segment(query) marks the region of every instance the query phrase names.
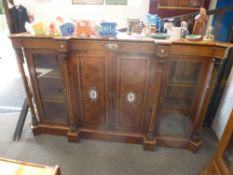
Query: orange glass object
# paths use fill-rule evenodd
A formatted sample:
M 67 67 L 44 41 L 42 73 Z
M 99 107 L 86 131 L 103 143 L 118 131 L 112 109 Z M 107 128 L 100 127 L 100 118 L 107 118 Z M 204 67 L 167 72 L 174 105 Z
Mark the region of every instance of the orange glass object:
M 150 33 L 156 33 L 156 25 L 151 25 L 150 29 Z
M 90 21 L 78 21 L 80 22 L 76 22 L 76 30 L 75 34 L 78 36 L 89 36 L 87 37 L 95 35 L 96 31 L 95 33 L 95 24 Z

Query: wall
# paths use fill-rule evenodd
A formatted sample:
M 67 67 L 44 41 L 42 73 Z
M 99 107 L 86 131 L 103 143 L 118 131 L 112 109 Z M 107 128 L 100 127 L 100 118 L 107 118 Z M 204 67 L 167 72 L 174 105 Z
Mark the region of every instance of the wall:
M 212 127 L 216 134 L 219 140 L 220 140 L 221 137 L 224 131 L 225 127 L 230 115 L 231 111 L 233 108 L 233 67 L 231 73 L 231 74 L 228 80 L 224 93 L 222 97 L 221 102 L 217 111 L 215 118 L 213 122 Z
M 225 128 L 227 122 L 229 118 L 231 110 L 233 109 L 233 68 L 232 70 L 228 80 L 227 84 L 219 106 L 213 122 L 212 127 L 218 138 L 219 139 L 220 139 L 222 135 Z M 233 22 L 233 12 L 227 12 L 224 16 L 221 22 L 221 27 L 219 31 L 218 38 L 217 36 L 216 40 L 223 41 L 228 41 L 229 33 L 231 30 L 231 29 Z M 218 0 L 216 6 L 216 8 L 221 8 L 233 5 L 233 1 L 229 0 Z M 213 25 L 214 25 L 216 18 L 215 16 L 214 18 Z
M 222 20 L 221 21 L 221 27 L 219 33 L 218 32 L 216 40 L 220 41 L 224 41 L 223 42 L 228 40 L 229 38 L 229 34 L 230 34 L 233 23 L 233 11 L 232 11 L 225 13 Z M 229 6 L 233 6 L 233 1 L 231 0 L 218 0 L 217 2 L 216 9 L 219 8 L 227 7 Z M 213 25 L 215 24 L 216 20 L 216 15 L 214 18 Z
M 5 16 L 1 14 L 0 15 L 0 37 L 3 33 L 4 34 L 8 32 L 8 29 Z
M 209 10 L 212 10 L 216 8 L 217 0 L 211 0 L 209 6 Z M 209 18 L 207 26 L 209 26 L 207 28 L 212 25 L 214 17 L 214 15 L 210 15 Z
M 92 20 L 99 21 L 104 19 L 110 21 L 114 21 L 118 23 L 118 27 L 126 26 L 126 18 L 139 18 L 146 22 L 146 15 L 149 10 L 149 0 L 128 0 L 128 5 L 76 5 L 72 5 L 72 0 L 47 0 L 50 2 L 44 2 L 38 3 L 37 0 L 15 0 L 15 4 L 21 4 L 25 6 L 31 14 L 32 14 L 37 18 L 44 20 L 52 20 L 59 16 L 78 19 Z

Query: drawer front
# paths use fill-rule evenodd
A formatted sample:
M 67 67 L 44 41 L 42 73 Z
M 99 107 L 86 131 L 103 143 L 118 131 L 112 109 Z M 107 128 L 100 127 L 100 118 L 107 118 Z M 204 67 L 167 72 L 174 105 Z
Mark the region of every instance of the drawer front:
M 148 43 L 132 42 L 128 42 L 110 41 L 101 41 L 83 40 L 78 41 L 73 40 L 72 42 L 71 40 L 71 49 L 79 51 L 87 50 L 91 50 L 109 52 L 118 52 L 137 53 L 152 53 L 150 54 L 156 53 L 156 48 L 154 44 L 155 43 Z

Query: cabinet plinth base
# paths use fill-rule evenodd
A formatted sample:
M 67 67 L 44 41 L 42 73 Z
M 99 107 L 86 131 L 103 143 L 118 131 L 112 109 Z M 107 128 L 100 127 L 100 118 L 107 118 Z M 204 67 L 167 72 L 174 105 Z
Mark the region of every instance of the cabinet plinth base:
M 191 152 L 196 153 L 199 149 L 202 143 L 202 141 L 201 140 L 197 141 L 194 141 L 190 140 L 189 147 L 188 148 Z
M 149 139 L 146 137 L 144 137 L 144 138 L 143 142 L 144 140 L 144 145 L 143 146 L 144 150 L 149 151 L 154 151 L 155 149 L 156 141 L 155 137 L 154 139 Z
M 176 137 L 178 138 L 173 137 L 157 136 L 156 139 L 158 143 L 158 145 L 168 147 L 173 147 L 187 149 L 194 153 L 197 152 L 200 147 L 202 143 L 202 141 L 195 141 L 185 138 L 180 138 Z
M 143 144 L 143 146 L 144 150 L 153 151 L 155 150 L 155 145 L 157 144 L 161 146 L 171 147 L 182 148 L 187 149 L 194 153 L 197 152 L 202 142 L 200 141 L 194 141 L 187 138 L 183 138 L 168 136 L 156 136 L 156 137 L 152 139 L 148 139 L 145 134 L 139 133 L 130 132 L 122 131 L 114 131 L 104 130 L 85 128 L 80 128 L 76 131 L 71 131 L 69 127 L 67 126 L 57 126 L 59 125 L 53 126 L 44 124 L 40 124 L 38 125 L 33 125 L 31 126 L 33 133 L 34 137 L 35 136 L 42 134 L 49 134 L 54 135 L 67 136 L 68 140 L 68 142 L 79 142 L 80 138 L 86 138 L 99 140 L 114 141 L 125 143 Z
M 41 124 L 34 126 L 32 124 L 31 128 L 34 136 L 36 136 L 42 134 L 48 134 L 55 135 L 66 136 L 66 135 L 69 130 L 70 129 L 66 126 L 50 125 L 44 124 Z
M 31 125 L 32 132 L 34 136 L 37 136 L 41 134 L 41 131 L 39 125 Z
M 79 129 L 81 137 L 93 139 L 99 140 L 114 141 L 125 143 L 137 143 L 141 144 L 144 136 L 143 134 L 138 133 L 115 131 L 102 130 L 86 128 L 81 128 Z
M 78 143 L 80 140 L 80 132 L 78 131 L 75 132 L 70 130 L 70 132 L 69 130 L 67 134 L 68 142 L 74 142 Z

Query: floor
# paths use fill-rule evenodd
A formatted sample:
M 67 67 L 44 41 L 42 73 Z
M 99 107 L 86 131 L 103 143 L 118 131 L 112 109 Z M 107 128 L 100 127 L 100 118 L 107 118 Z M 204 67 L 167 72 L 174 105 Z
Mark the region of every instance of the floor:
M 99 175 L 157 175 L 198 175 L 199 173 L 211 158 L 213 156 L 217 141 L 209 129 L 205 129 L 203 135 L 204 143 L 199 151 L 195 154 L 194 154 L 187 150 L 159 147 L 153 152 L 143 151 L 142 145 L 111 142 L 82 139 L 80 143 L 68 143 L 66 137 L 45 135 L 33 137 L 29 126 L 30 121 L 29 117 L 24 128 L 22 137 L 20 141 L 14 142 L 12 140 L 13 133 L 17 120 L 17 116 L 4 114 L 1 114 L 0 121 L 1 125 L 0 129 L 0 133 L 3 133 L 0 139 L 0 156 L 7 158 L 53 166 L 57 164 L 61 166 L 62 175 L 88 175 L 92 174 Z

